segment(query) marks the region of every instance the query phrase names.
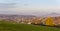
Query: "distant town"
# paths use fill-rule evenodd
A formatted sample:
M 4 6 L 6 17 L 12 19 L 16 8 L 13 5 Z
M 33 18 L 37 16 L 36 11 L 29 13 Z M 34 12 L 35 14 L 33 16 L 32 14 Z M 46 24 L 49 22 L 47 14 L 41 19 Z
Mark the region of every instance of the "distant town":
M 40 25 L 41 24 L 54 26 L 55 25 L 60 25 L 60 16 L 53 17 L 49 16 L 45 17 L 38 17 L 30 15 L 0 15 L 0 21 L 7 21 L 19 23 L 26 24 L 35 24 Z

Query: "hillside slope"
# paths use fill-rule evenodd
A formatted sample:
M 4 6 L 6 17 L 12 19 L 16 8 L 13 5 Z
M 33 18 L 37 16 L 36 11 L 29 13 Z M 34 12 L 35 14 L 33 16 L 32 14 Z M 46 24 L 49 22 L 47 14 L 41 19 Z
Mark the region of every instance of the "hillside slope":
M 49 27 L 45 26 L 41 26 L 33 25 L 21 24 L 13 24 L 5 22 L 0 22 L 0 31 L 60 31 L 60 28 Z

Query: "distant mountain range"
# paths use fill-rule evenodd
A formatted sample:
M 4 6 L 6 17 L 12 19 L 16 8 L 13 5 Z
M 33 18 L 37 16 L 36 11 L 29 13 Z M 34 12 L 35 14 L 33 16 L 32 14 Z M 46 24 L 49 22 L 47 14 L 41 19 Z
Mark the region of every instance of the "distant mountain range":
M 17 15 L 5 14 L 0 14 L 0 17 L 15 17 L 26 18 L 30 18 L 35 17 L 37 16 L 31 15 Z
M 31 13 L 33 12 L 28 12 L 20 13 L 22 12 L 15 14 L 14 13 L 16 12 L 13 13 L 9 14 L 11 13 L 7 13 L 7 15 L 16 15 L 25 16 L 34 16 L 41 17 L 52 16 L 60 16 L 60 13 L 53 12 L 51 13 L 41 12 L 37 12 Z M 6 14 L 1 13 L 3 14 L 1 14 L 0 12 L 0 17 L 2 15 L 6 15 Z
M 42 16 L 50 16 L 55 17 L 56 16 L 60 16 L 60 13 L 56 13 L 55 12 L 51 13 L 48 13 Z

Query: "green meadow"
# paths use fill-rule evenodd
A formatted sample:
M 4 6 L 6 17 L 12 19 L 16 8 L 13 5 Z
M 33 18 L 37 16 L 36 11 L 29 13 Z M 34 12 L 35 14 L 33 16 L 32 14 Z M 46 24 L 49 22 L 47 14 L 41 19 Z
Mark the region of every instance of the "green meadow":
M 11 24 L 14 22 L 10 22 L 0 21 L 0 31 L 60 31 L 60 28 L 52 27 L 44 26 L 34 25 L 22 24 L 16 24 L 18 23 Z

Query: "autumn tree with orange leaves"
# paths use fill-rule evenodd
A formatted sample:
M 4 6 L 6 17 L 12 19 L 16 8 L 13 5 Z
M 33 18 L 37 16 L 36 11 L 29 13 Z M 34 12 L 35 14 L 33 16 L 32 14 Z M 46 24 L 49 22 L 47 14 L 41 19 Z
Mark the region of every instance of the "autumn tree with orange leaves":
M 47 17 L 45 23 L 45 25 L 52 26 L 54 26 L 54 21 L 51 17 Z

